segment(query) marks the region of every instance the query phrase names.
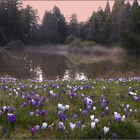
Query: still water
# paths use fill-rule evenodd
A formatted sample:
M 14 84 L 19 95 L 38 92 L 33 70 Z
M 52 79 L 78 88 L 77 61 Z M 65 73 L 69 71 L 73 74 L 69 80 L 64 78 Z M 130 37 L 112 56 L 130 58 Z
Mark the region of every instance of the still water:
M 122 55 L 116 56 L 108 54 L 106 56 L 102 56 L 102 54 L 97 54 L 97 55 L 85 53 L 53 53 L 42 51 L 26 51 L 24 52 L 14 52 L 10 53 L 4 52 L 0 52 L 0 77 L 10 77 L 27 79 L 48 80 L 46 79 L 51 80 L 62 79 L 67 80 L 74 79 L 83 80 L 95 78 L 106 78 L 127 77 L 131 77 L 140 76 L 140 58 L 139 56 L 131 55 Z

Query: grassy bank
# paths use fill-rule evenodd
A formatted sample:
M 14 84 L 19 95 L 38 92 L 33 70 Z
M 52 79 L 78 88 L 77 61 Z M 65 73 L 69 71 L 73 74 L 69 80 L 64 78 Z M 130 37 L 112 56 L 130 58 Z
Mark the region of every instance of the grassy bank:
M 0 92 L 1 99 L 0 97 L 0 138 L 19 138 L 17 139 L 26 138 L 42 138 L 61 139 L 66 138 L 73 139 L 114 138 L 132 138 L 140 138 L 140 88 L 140 82 L 135 80 L 129 79 L 99 80 L 77 81 L 46 81 L 42 82 L 31 80 L 27 80 L 7 79 L 1 78 L 0 83 L 1 87 Z

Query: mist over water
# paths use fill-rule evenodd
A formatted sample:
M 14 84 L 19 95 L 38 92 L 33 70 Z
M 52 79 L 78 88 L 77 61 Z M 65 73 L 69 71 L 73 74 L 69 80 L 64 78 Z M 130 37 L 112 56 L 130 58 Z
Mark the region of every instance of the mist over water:
M 116 56 L 109 54 L 106 55 L 98 53 L 95 57 L 95 54 L 81 53 L 71 53 L 67 52 L 67 53 L 61 51 L 61 53 L 53 51 L 50 54 L 50 51 L 43 51 L 39 50 L 41 51 L 36 51 L 14 52 L 10 52 L 6 53 L 0 52 L 0 77 L 10 77 L 26 79 L 34 79 L 42 81 L 43 80 L 54 80 L 58 79 L 62 80 L 69 80 L 73 79 L 82 80 L 98 78 L 102 78 L 135 77 L 139 77 L 140 73 L 140 58 L 139 56 L 131 55 L 125 55 L 116 57 Z

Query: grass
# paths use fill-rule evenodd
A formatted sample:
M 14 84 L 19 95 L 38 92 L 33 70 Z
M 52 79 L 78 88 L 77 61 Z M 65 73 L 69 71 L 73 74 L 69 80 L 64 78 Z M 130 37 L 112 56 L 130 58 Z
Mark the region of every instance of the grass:
M 102 80 L 74 81 L 46 81 L 42 82 L 31 80 L 5 79 L 1 78 L 0 83 L 1 87 L 0 94 L 0 115 L 0 139 L 24 139 L 29 138 L 64 139 L 95 139 L 99 138 L 102 139 L 106 138 L 109 139 L 113 138 L 122 139 L 131 139 L 140 138 L 140 102 L 135 100 L 132 96 L 128 95 L 129 91 L 137 93 L 138 98 L 140 95 L 140 82 L 135 80 Z M 57 127 L 60 120 L 58 116 L 59 109 L 57 107 L 58 103 L 62 103 L 64 105 L 70 105 L 69 109 L 62 112 L 67 116 L 67 120 L 63 121 L 66 130 L 61 130 Z M 45 129 L 39 129 L 33 136 L 29 130 L 29 129 L 37 124 L 41 126 L 44 120 L 49 126 L 53 123 L 52 129 L 48 127 Z M 87 109 L 86 104 L 82 101 L 86 97 L 90 98 L 93 102 L 86 116 L 83 115 L 82 111 Z M 120 113 L 121 115 L 128 115 L 123 123 L 121 120 L 117 123 L 115 123 L 114 118 L 114 112 Z M 90 125 L 92 121 L 90 119 L 90 115 L 94 114 L 99 120 L 94 129 L 91 129 Z M 16 120 L 12 125 L 7 117 L 7 113 L 11 113 L 16 116 Z M 32 116 L 29 115 L 31 111 L 35 113 L 37 108 L 40 112 L 45 109 L 47 112 L 43 117 L 40 113 L 37 116 L 36 113 Z M 79 121 L 81 122 L 80 128 L 76 126 L 73 131 L 70 127 L 69 122 L 76 123 Z M 105 115 L 102 119 L 102 112 L 106 112 L 104 107 L 109 107 L 109 114 L 105 113 Z M 9 106 L 14 108 L 14 110 L 7 109 L 6 111 L 2 110 L 3 106 Z M 103 130 L 104 126 L 109 127 L 109 132 L 105 135 Z M 103 98 L 108 102 L 102 109 L 101 105 Z M 51 89 L 55 94 L 54 98 L 49 94 Z M 31 105 L 31 99 L 35 99 L 36 103 L 35 105 Z M 76 97 L 72 97 L 68 92 L 76 93 Z M 23 102 L 27 103 L 26 107 L 21 106 Z M 72 118 L 75 113 L 79 117 Z M 123 111 L 125 107 L 127 110 L 127 114 Z M 92 110 L 93 106 L 96 106 L 96 110 Z M 82 129 L 82 125 L 85 126 Z M 123 103 L 125 105 L 122 107 Z M 128 109 L 127 107 L 127 105 L 129 105 Z M 132 112 L 129 110 L 132 109 Z

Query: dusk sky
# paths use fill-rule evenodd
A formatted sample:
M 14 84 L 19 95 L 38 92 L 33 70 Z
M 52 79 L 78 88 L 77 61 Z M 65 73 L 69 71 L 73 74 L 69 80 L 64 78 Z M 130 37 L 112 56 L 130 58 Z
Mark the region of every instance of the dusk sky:
M 77 14 L 78 20 L 81 21 L 86 21 L 91 15 L 93 11 L 97 11 L 100 5 L 104 10 L 107 1 L 103 0 L 105 1 L 97 1 L 99 0 L 95 1 L 67 1 L 69 0 L 65 1 L 64 0 L 62 1 L 49 1 L 51 0 L 47 1 L 48 0 L 44 1 L 35 0 L 30 1 L 26 0 L 27 1 L 23 1 L 24 6 L 25 5 L 29 5 L 28 4 L 32 6 L 33 8 L 38 10 L 38 13 L 41 21 L 45 10 L 52 10 L 52 9 L 55 5 L 59 7 L 62 13 L 63 13 L 67 20 L 69 20 L 69 18 L 73 13 Z M 109 1 L 110 3 L 111 8 L 114 2 L 112 1 Z

